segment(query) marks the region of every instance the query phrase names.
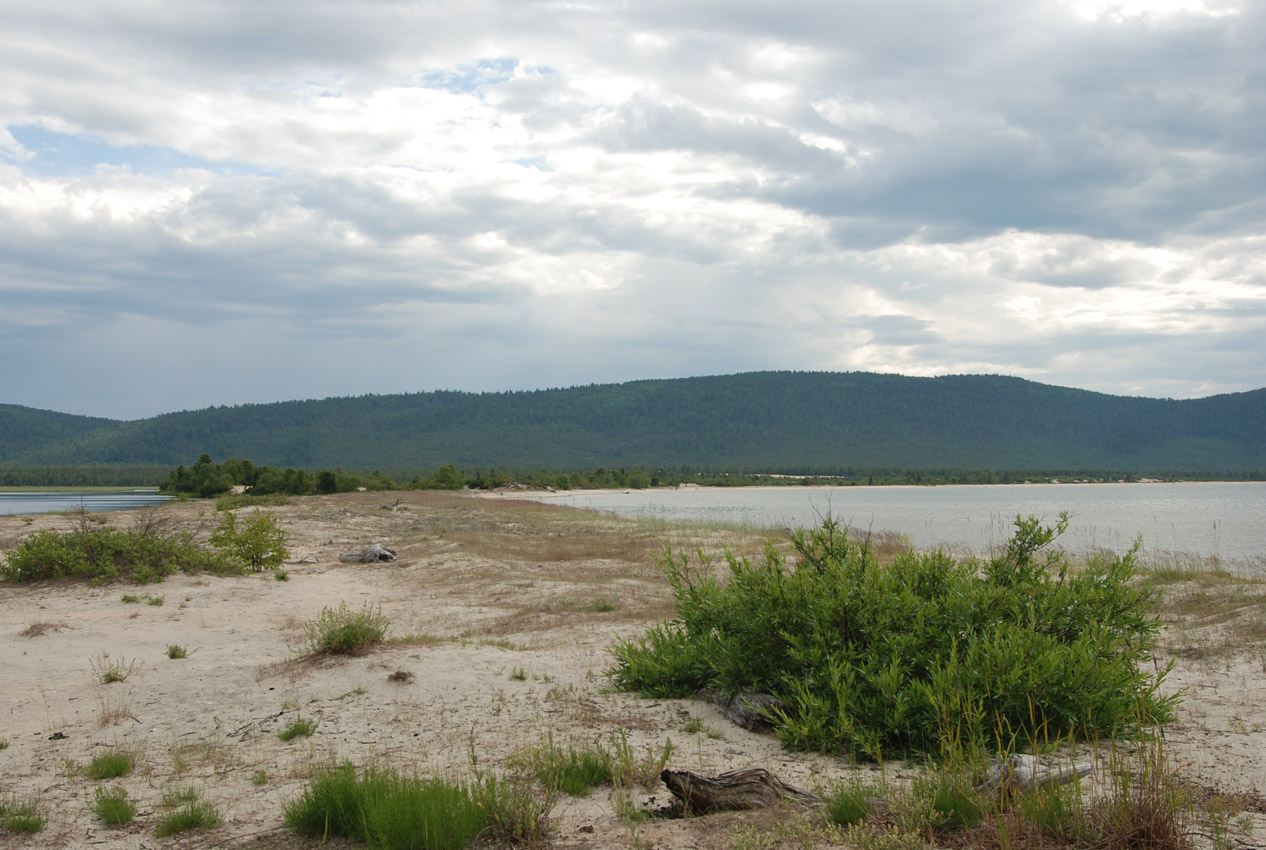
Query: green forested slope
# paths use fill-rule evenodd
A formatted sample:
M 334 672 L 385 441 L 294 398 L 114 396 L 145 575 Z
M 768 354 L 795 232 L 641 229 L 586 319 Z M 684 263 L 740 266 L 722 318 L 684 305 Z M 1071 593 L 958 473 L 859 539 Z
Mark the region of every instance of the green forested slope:
M 242 457 L 264 464 L 301 467 L 433 468 L 447 462 L 467 467 L 576 468 L 599 466 L 715 466 L 748 470 L 816 472 L 865 467 L 993 469 L 1075 469 L 1241 471 L 1266 468 L 1266 390 L 1181 401 L 1112 396 L 996 376 L 907 377 L 864 373 L 769 372 L 508 393 L 439 392 L 213 408 L 124 423 L 93 420 L 42 440 L 29 433 L 0 434 L 0 464 L 181 464 L 206 451 L 217 458 Z

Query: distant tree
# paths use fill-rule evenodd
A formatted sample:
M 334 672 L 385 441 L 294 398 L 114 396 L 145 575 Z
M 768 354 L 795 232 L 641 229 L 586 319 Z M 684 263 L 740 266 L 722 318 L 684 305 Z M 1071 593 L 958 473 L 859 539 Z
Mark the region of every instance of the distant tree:
M 332 494 L 338 492 L 338 481 L 336 473 L 330 470 L 322 470 L 317 473 L 316 480 L 316 492 L 322 494 Z

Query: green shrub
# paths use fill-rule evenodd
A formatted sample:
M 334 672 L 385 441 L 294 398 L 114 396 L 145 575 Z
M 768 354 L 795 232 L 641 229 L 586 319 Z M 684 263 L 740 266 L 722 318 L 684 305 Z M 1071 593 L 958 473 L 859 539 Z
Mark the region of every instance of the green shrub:
M 168 645 L 166 652 L 166 656 L 170 659 L 176 660 L 180 659 L 184 659 L 188 657 L 188 651 L 183 645 Z
M 255 512 L 238 528 L 235 514 L 226 511 L 220 524 L 210 537 L 211 543 L 223 552 L 231 559 L 255 572 L 280 567 L 289 555 L 285 545 L 289 535 L 278 526 L 276 517 L 267 512 Z
M 829 518 L 819 529 L 792 535 L 798 561 L 792 568 L 771 544 L 758 564 L 728 554 L 729 581 L 714 578 L 706 561 L 697 567 L 668 551 L 660 561 L 675 594 L 677 618 L 613 649 L 617 664 L 608 672 L 617 687 L 655 697 L 686 697 L 704 688 L 772 694 L 784 705 L 769 717 L 784 744 L 790 748 L 849 753 L 873 759 L 901 753 L 940 757 L 948 749 L 1008 749 L 1032 741 L 1137 731 L 1142 725 L 1170 720 L 1177 698 L 1157 695 L 1164 673 L 1145 664 L 1158 631 L 1150 588 L 1135 583 L 1134 554 L 1096 559 L 1080 570 L 1071 570 L 1062 551 L 1048 548 L 1065 523 L 1049 529 L 1033 518 L 1016 520 L 1016 532 L 1003 554 L 984 564 L 956 560 L 942 552 L 901 552 L 886 566 Z
M 128 799 L 127 791 L 120 787 L 107 788 L 99 786 L 94 793 L 93 812 L 108 826 L 122 826 L 131 822 L 136 814 L 136 807 Z
M 128 749 L 114 748 L 93 758 L 85 771 L 89 778 L 98 780 L 123 777 L 131 773 L 135 766 L 136 760 L 136 754 Z
M 360 611 L 352 611 L 344 602 L 336 609 L 324 608 L 317 617 L 306 625 L 308 640 L 308 654 L 348 654 L 360 652 L 375 644 L 381 643 L 385 638 L 389 624 L 388 619 L 366 603 Z
M 268 507 L 291 505 L 293 500 L 282 494 L 274 494 L 258 495 L 247 493 L 218 496 L 215 501 L 215 507 L 217 511 L 225 512 L 244 507 Z
M 302 837 L 321 838 L 332 835 L 354 838 L 376 848 L 424 848 L 435 850 L 466 847 L 488 827 L 490 806 L 469 786 L 402 775 L 388 769 L 370 769 L 359 775 L 351 764 L 343 764 L 317 770 L 301 797 L 285 807 L 283 817 L 287 826 Z
M 58 579 L 88 579 L 98 584 L 128 577 L 139 585 L 160 580 L 175 572 L 226 571 L 226 565 L 215 554 L 202 550 L 187 536 L 174 538 L 139 530 L 122 530 L 99 526 L 68 532 L 44 530 L 29 538 L 6 556 L 0 575 L 9 580 L 24 582 Z

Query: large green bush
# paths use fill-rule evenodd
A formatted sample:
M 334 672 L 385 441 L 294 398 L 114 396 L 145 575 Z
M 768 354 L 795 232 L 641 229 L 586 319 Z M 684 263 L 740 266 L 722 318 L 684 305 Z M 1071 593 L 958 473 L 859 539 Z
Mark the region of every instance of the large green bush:
M 728 554 L 729 581 L 718 581 L 709 563 L 667 552 L 660 561 L 676 595 L 677 618 L 613 649 L 617 663 L 609 672 L 618 688 L 656 697 L 681 697 L 705 688 L 773 694 L 783 703 L 770 717 L 785 746 L 869 757 L 906 754 L 938 755 L 963 748 L 1007 749 L 1062 737 L 1134 732 L 1141 725 L 1169 720 L 1176 698 L 1158 695 L 1163 673 L 1146 663 L 1158 629 L 1150 590 L 1136 581 L 1132 555 L 1099 558 L 1072 570 L 1062 551 L 1048 546 L 1066 523 L 1053 528 L 1017 516 L 1015 534 L 1003 554 L 984 563 L 956 560 L 943 552 L 903 553 L 886 566 L 829 518 L 820 528 L 792 536 L 798 560 L 791 568 L 771 544 L 758 564 Z

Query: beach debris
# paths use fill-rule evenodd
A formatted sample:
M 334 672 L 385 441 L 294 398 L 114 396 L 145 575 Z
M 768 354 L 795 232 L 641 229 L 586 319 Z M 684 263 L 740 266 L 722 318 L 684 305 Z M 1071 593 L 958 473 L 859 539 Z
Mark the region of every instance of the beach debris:
M 389 510 L 395 512 L 399 510 L 403 507 L 401 498 L 397 498 L 394 504 L 384 504 L 380 503 L 380 509 Z
M 663 770 L 660 778 L 680 804 L 683 813 L 702 813 L 766 808 L 788 802 L 807 804 L 817 804 L 823 802 L 818 795 L 787 784 L 766 769 L 755 767 L 747 767 L 726 772 L 713 777 L 707 777 L 688 771 Z
M 397 557 L 397 551 L 385 547 L 377 542 L 359 553 L 346 554 L 340 555 L 339 560 L 346 563 L 372 563 L 386 561 L 395 561 Z
M 1036 756 L 1027 754 L 1013 754 L 1008 757 L 998 756 L 984 778 L 975 787 L 983 793 L 996 794 L 1006 789 L 1024 791 L 1042 787 L 1051 787 L 1061 785 L 1090 774 L 1094 766 L 1090 763 L 1051 765 L 1040 762 Z
M 772 726 L 769 717 L 771 711 L 780 709 L 784 706 L 776 697 L 745 690 L 731 693 L 716 689 L 704 689 L 699 692 L 699 696 L 710 701 L 735 724 L 750 731 L 763 732 L 771 730 Z

